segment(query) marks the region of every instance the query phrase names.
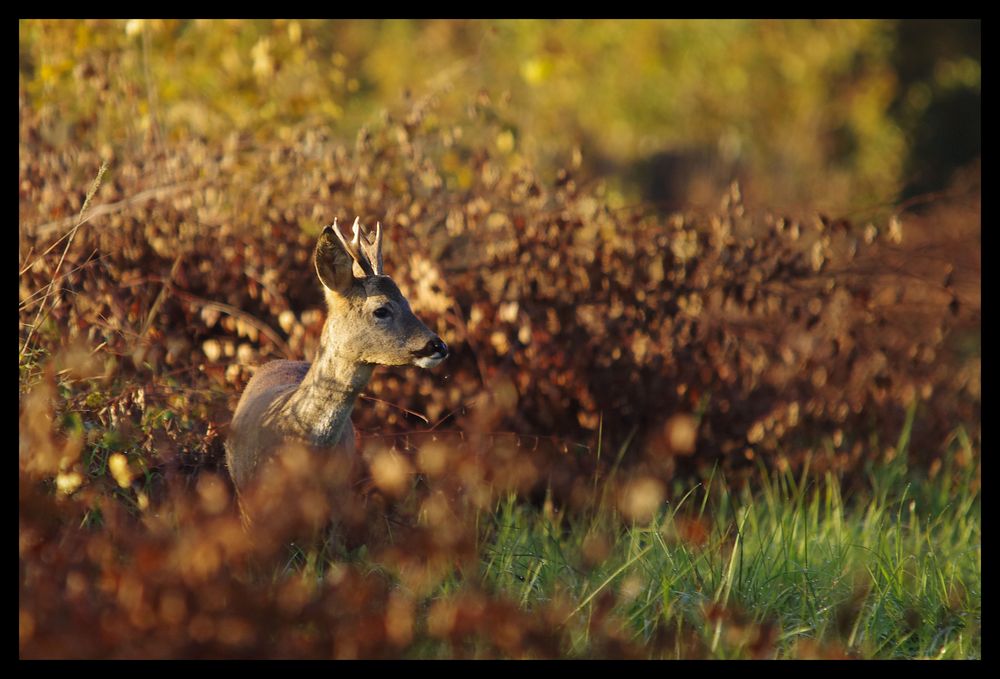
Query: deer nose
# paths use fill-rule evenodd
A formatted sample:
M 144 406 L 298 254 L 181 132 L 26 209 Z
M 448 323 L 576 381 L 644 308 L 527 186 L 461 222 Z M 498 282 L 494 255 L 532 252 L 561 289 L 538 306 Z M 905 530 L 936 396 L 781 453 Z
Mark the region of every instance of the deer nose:
M 448 347 L 440 338 L 436 337 L 431 340 L 420 350 L 413 352 L 416 357 L 421 358 L 431 358 L 444 359 L 448 354 Z
M 426 349 L 430 351 L 432 355 L 436 355 L 442 358 L 447 357 L 449 351 L 447 346 L 440 338 L 436 337 L 428 342 Z

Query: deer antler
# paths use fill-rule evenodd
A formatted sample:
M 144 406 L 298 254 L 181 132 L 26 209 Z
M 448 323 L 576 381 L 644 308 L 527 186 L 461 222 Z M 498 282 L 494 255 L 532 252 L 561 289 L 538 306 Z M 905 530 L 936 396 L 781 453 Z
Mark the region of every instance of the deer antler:
M 374 271 L 374 275 L 383 275 L 382 240 L 382 233 L 380 223 L 378 221 L 376 229 L 373 235 L 370 229 L 366 229 L 367 233 L 364 234 L 360 240 L 361 247 L 368 259 Z
M 374 271 L 365 254 L 360 250 L 359 227 L 359 218 L 356 218 L 353 227 L 353 231 L 354 235 L 352 241 L 348 242 L 341 233 L 335 217 L 333 226 L 333 230 L 343 247 L 352 258 L 363 275 L 367 276 L 371 276 L 375 275 Z

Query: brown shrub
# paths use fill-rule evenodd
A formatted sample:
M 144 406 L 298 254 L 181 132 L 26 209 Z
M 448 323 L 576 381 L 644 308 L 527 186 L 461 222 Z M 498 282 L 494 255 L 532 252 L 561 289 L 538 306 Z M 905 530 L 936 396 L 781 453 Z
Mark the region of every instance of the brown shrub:
M 364 433 L 393 434 L 425 427 L 409 411 L 425 414 L 433 426 L 538 434 L 594 445 L 599 424 L 610 450 L 635 436 L 626 465 L 644 459 L 662 475 L 685 472 L 720 459 L 735 467 L 780 453 L 794 462 L 827 439 L 835 442 L 829 464 L 848 471 L 861 459 L 848 453 L 857 442 L 867 449 L 871 435 L 895 441 L 907 406 L 916 398 L 924 404 L 910 445 L 922 460 L 935 457 L 955 424 L 979 422 L 979 351 L 961 347 L 979 333 L 979 200 L 919 216 L 891 215 L 877 226 L 818 216 L 800 219 L 748 210 L 734 185 L 716 213 L 660 215 L 609 209 L 599 189 L 579 187 L 568 169 L 549 185 L 523 167 L 510 167 L 477 142 L 489 126 L 481 111 L 459 143 L 416 109 L 362 133 L 353 149 L 331 140 L 325 128 L 294 129 L 285 141 L 255 147 L 249 140 L 191 141 L 111 164 L 91 219 L 78 233 L 63 268 L 49 318 L 51 331 L 38 341 L 51 352 L 68 337 L 82 336 L 112 362 L 104 377 L 145 383 L 145 400 L 165 404 L 182 392 L 197 433 L 222 431 L 252 364 L 283 356 L 311 356 L 325 311 L 308 257 L 315 232 L 335 217 L 380 221 L 388 227 L 386 263 L 415 308 L 456 351 L 442 370 L 380 370 L 354 419 Z M 39 253 L 70 226 L 83 171 L 96 173 L 101 157 L 88 149 L 49 149 L 38 144 L 21 153 L 21 252 Z M 61 243 L 21 275 L 22 323 L 33 322 L 39 295 L 56 270 Z M 669 421 L 694 414 L 695 442 L 670 444 Z M 41 122 L 26 108 L 20 118 L 22 140 Z

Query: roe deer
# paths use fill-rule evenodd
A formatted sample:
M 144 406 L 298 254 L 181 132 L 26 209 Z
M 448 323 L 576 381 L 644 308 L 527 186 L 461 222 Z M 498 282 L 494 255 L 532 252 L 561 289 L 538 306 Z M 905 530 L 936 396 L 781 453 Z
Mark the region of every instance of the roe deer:
M 275 360 L 260 367 L 249 381 L 236 408 L 225 447 L 227 464 L 238 493 L 244 489 L 262 462 L 286 441 L 295 441 L 319 448 L 345 447 L 349 451 L 354 451 L 354 431 L 350 418 L 357 397 L 370 381 L 375 365 L 416 365 L 427 369 L 437 365 L 448 356 L 448 346 L 414 315 L 398 287 L 382 270 L 382 231 L 379 223 L 374 234 L 359 232 L 359 219 L 354 220 L 352 241 L 346 241 L 336 223 L 323 229 L 314 252 L 313 263 L 324 290 L 328 312 L 314 361 Z

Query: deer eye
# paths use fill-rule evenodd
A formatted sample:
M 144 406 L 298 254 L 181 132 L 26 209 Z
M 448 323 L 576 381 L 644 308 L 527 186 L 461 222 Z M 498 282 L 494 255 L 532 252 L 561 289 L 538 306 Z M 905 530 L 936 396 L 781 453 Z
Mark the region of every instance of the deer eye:
M 373 312 L 375 317 L 382 319 L 387 318 L 391 316 L 391 312 L 388 307 L 384 306 L 378 308 Z

